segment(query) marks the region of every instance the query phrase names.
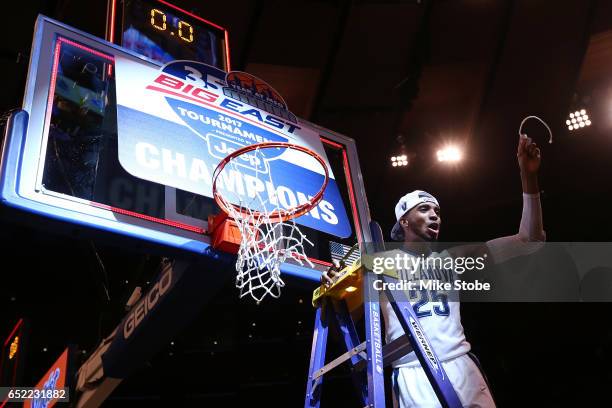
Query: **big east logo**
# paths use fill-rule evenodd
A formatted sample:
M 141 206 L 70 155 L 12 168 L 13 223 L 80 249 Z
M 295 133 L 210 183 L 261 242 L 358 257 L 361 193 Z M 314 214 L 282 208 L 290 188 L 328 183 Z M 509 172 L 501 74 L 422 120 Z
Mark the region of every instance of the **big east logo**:
M 276 131 L 281 130 L 291 134 L 301 128 L 291 120 L 284 120 L 274 114 L 257 109 L 247 103 L 243 103 L 229 87 L 226 81 L 226 75 L 234 77 L 237 73 L 227 74 L 223 71 L 206 64 L 189 61 L 177 61 L 166 64 L 162 69 L 160 73 L 145 89 L 159 92 L 170 98 L 176 98 L 194 103 L 199 106 L 209 107 L 213 105 L 217 108 L 228 113 L 237 114 L 243 119 L 256 124 L 262 124 Z M 258 106 L 265 110 L 266 104 Z M 291 114 L 288 118 L 295 117 Z

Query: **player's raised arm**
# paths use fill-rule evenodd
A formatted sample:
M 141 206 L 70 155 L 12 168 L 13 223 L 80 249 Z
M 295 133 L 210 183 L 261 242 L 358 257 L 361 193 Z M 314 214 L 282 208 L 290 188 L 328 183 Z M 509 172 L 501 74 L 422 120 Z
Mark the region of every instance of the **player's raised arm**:
M 456 247 L 448 250 L 454 256 L 469 256 L 473 254 L 482 254 L 483 250 L 488 251 L 495 263 L 500 263 L 517 256 L 526 255 L 534 252 L 542 246 L 531 243 L 545 241 L 546 237 L 543 227 L 538 178 L 538 173 L 541 161 L 541 152 L 537 145 L 530 138 L 523 134 L 519 138 L 517 150 L 517 155 L 523 192 L 523 208 L 518 233 L 510 236 L 506 236 L 488 241 L 485 246 L 481 244 Z
M 542 213 L 538 182 L 538 173 L 541 161 L 541 152 L 537 145 L 530 138 L 523 134 L 519 139 L 517 151 L 517 155 L 523 191 L 523 209 L 518 234 L 490 240 L 486 244 L 495 263 L 503 262 L 511 258 L 532 253 L 542 246 L 527 243 L 532 242 L 543 242 L 547 238 L 543 229 Z

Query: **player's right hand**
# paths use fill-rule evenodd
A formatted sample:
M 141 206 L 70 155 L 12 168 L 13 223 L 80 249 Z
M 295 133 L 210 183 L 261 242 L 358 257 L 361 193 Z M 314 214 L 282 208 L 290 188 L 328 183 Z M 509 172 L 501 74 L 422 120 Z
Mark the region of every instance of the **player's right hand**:
M 338 261 L 333 261 L 333 266 L 332 266 L 326 271 L 322 273 L 321 279 L 321 283 L 326 285 L 328 288 L 334 282 L 334 278 L 338 275 L 339 271 L 339 263 L 336 262 Z
M 530 175 L 538 173 L 541 161 L 541 151 L 535 142 L 525 134 L 522 134 L 519 139 L 517 154 L 518 163 L 522 173 Z

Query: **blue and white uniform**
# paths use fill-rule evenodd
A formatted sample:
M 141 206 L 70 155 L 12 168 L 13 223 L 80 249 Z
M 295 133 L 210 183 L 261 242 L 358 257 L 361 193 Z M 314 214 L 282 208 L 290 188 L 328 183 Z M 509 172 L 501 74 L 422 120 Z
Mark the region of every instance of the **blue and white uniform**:
M 431 345 L 449 378 L 464 407 L 495 407 L 493 399 L 480 370 L 469 355 L 470 345 L 465 337 L 460 315 L 460 303 L 447 292 L 423 289 L 407 291 L 407 296 Z M 440 407 L 438 400 L 415 354 L 411 352 L 393 363 L 393 387 L 395 407 Z M 447 269 L 425 268 L 420 267 L 415 270 L 397 270 L 398 278 L 405 281 L 424 281 L 433 279 L 452 284 L 458 276 L 453 270 Z M 380 300 L 386 328 L 386 343 L 390 342 L 405 334 L 388 299 L 383 295 Z M 450 254 L 446 251 L 439 253 L 432 253 L 426 258 L 429 262 L 434 258 L 450 259 Z M 395 257 L 396 252 L 406 256 L 419 257 L 403 251 L 390 251 L 385 255 Z
M 495 407 L 494 402 L 486 382 L 479 368 L 469 354 L 470 346 L 465 337 L 461 322 L 458 298 L 451 301 L 442 293 L 432 290 L 409 291 L 408 295 L 422 327 L 464 407 Z M 546 237 L 543 227 L 540 195 L 523 193 L 523 209 L 518 234 L 487 241 L 486 245 L 494 263 L 500 263 L 517 256 L 530 254 L 538 250 L 544 244 Z M 410 353 L 393 363 L 394 370 L 393 379 L 394 407 L 440 407 L 439 402 L 429 382 L 414 353 Z M 429 202 L 439 205 L 437 199 L 425 191 L 416 190 L 401 197 L 395 208 L 395 212 L 397 221 L 391 232 L 392 240 L 404 241 L 403 230 L 400 221 L 404 215 L 418 204 Z M 381 306 L 386 325 L 386 341 L 391 341 L 404 334 L 403 330 L 386 296 L 381 296 Z M 408 280 L 419 279 L 439 279 L 453 282 L 457 279 L 455 271 L 449 270 L 427 271 L 417 271 L 410 277 L 410 271 L 397 271 L 402 279 Z M 428 258 L 447 258 L 451 256 L 446 250 L 441 253 L 431 253 Z M 422 278 L 413 276 L 424 272 Z M 391 256 L 398 251 L 389 251 Z

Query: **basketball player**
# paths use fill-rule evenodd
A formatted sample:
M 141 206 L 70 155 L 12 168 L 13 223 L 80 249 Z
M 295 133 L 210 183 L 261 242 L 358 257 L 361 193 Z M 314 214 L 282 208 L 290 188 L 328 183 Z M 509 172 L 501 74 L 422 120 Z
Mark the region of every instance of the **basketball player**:
M 519 138 L 517 153 L 523 190 L 523 209 L 518 234 L 499 238 L 481 244 L 461 246 L 438 253 L 430 251 L 431 244 L 437 240 L 442 220 L 438 202 L 432 195 L 420 190 L 413 191 L 400 199 L 395 208 L 397 222 L 390 233 L 394 240 L 403 241 L 402 253 L 417 257 L 461 257 L 481 257 L 484 253 L 497 264 L 517 256 L 531 253 L 539 247 L 527 242 L 545 241 L 537 176 L 541 159 L 540 149 L 525 134 Z M 438 299 L 423 299 L 429 295 L 409 290 L 409 297 L 420 322 L 464 407 L 495 407 L 494 402 L 487 384 L 473 356 L 469 354 L 470 346 L 465 337 L 460 318 L 459 303 L 442 302 Z M 410 353 L 393 363 L 393 391 L 394 407 L 440 407 L 438 400 L 414 353 Z M 381 299 L 381 306 L 385 321 L 387 343 L 405 334 L 388 300 L 385 295 Z M 333 268 L 321 277 L 326 284 L 331 284 L 336 273 Z M 450 276 L 457 277 L 456 272 Z

